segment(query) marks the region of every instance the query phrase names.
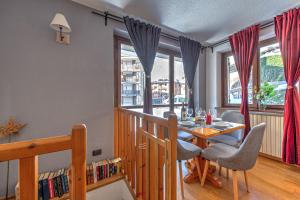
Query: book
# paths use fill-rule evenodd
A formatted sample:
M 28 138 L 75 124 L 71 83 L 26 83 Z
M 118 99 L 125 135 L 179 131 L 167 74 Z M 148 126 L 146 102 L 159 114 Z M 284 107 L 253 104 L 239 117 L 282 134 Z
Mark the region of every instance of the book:
M 69 192 L 69 186 L 68 175 L 68 171 L 69 170 L 65 169 L 63 174 L 65 183 L 66 192 Z
M 58 189 L 57 176 L 57 172 L 55 172 L 53 176 L 53 180 L 52 178 L 54 185 L 54 197 L 58 197 L 59 196 L 58 193 Z
M 48 182 L 49 172 L 45 173 L 45 174 L 42 180 L 43 196 L 43 200 L 49 200 L 50 198 L 49 189 Z
M 61 170 L 60 169 L 57 173 L 56 181 L 57 181 L 58 196 L 59 197 L 63 196 L 62 182 L 61 179 L 60 175 L 61 171 L 60 173 Z
M 42 182 L 44 174 L 40 174 L 39 176 L 38 183 L 38 198 L 39 200 L 43 200 L 43 183 Z
M 59 176 L 61 180 L 62 189 L 62 193 L 65 194 L 66 192 L 65 183 L 63 173 L 64 173 L 64 169 L 61 169 L 59 172 Z
M 49 191 L 50 197 L 50 198 L 54 198 L 54 186 L 53 182 L 54 172 L 51 172 L 48 178 Z
M 97 181 L 97 176 L 96 167 L 96 163 L 94 162 L 92 162 L 93 178 L 93 183 L 96 183 Z

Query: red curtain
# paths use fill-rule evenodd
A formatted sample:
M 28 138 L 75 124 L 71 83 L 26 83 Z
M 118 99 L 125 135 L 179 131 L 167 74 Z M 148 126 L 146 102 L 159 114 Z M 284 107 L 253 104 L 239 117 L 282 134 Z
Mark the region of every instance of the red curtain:
M 242 90 L 242 98 L 241 103 L 240 112 L 244 115 L 246 128 L 245 129 L 245 133 L 244 138 L 247 135 L 250 129 L 250 123 L 248 103 L 248 85 L 250 77 L 252 63 L 257 50 L 259 38 L 259 25 L 255 25 L 236 33 L 229 37 L 229 39 L 236 66 L 239 76 L 241 84 Z
M 296 164 L 300 165 L 300 108 L 299 95 L 297 89 L 295 85 L 299 81 L 300 73 L 300 8 L 296 9 L 293 9 L 278 16 L 274 20 L 276 37 L 280 45 L 281 52 L 284 66 L 284 70 L 285 78 L 287 83 L 287 87 L 285 96 L 284 119 L 284 132 L 282 150 L 282 157 L 284 162 L 292 164 Z

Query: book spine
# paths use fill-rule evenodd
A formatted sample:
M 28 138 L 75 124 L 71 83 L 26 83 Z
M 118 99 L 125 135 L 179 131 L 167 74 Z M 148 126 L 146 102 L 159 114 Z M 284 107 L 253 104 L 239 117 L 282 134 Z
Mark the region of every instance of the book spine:
M 63 195 L 62 186 L 61 179 L 59 175 L 57 178 L 58 193 L 58 197 L 61 197 Z
M 61 173 L 60 177 L 61 181 L 62 185 L 61 183 L 62 187 L 62 193 L 65 194 L 66 192 L 65 184 L 64 177 Z
M 54 197 L 58 197 L 58 188 L 57 181 L 57 177 L 55 177 L 53 178 L 54 192 Z
M 49 196 L 50 198 L 49 193 L 48 179 L 44 179 L 43 182 L 43 200 L 49 200 Z
M 69 190 L 68 177 L 65 175 L 63 175 L 64 177 L 65 186 L 66 192 L 69 192 Z
M 54 198 L 54 192 L 53 187 L 53 183 L 52 179 L 48 179 L 49 190 L 50 198 Z
M 39 200 L 43 200 L 43 189 L 42 184 L 43 186 L 42 180 L 39 180 L 38 185 L 38 198 Z

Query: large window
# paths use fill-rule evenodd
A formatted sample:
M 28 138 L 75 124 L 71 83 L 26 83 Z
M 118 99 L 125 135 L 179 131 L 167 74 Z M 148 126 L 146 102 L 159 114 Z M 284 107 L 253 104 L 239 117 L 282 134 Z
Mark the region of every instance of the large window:
M 251 75 L 248 87 L 249 98 L 248 100 L 250 107 L 257 108 L 255 100 L 255 94 L 260 90 L 266 90 L 271 91 L 269 96 L 264 101 L 268 108 L 283 108 L 286 87 L 287 85 L 284 76 L 284 71 L 279 44 L 273 39 L 260 42 L 259 48 L 257 54 L 254 59 L 251 72 Z M 229 52 L 223 54 L 222 70 L 223 72 L 223 85 L 222 89 L 223 93 L 223 106 L 239 106 L 241 102 L 241 89 L 239 77 L 237 72 L 232 54 Z
M 226 70 L 227 84 L 227 90 L 228 92 L 226 96 L 227 96 L 227 100 L 228 104 L 239 104 L 241 103 L 242 95 L 242 90 L 240 81 L 237 69 L 234 61 L 234 57 L 231 55 L 226 57 L 226 66 L 227 66 Z M 249 83 L 248 86 L 248 100 L 249 104 L 252 104 L 253 102 L 253 77 L 251 72 Z
M 260 47 L 260 59 L 259 63 L 260 69 L 259 73 L 260 75 L 260 84 L 259 82 L 260 88 L 261 88 L 267 85 L 269 86 L 271 90 L 273 90 L 272 98 L 270 98 L 266 99 L 266 103 L 269 105 L 283 105 L 284 101 L 285 93 L 287 85 L 284 76 L 284 68 L 283 64 L 280 50 L 279 45 L 279 43 L 274 43 L 264 46 Z
M 159 115 L 164 112 L 177 105 L 181 105 L 182 102 L 187 103 L 185 78 L 183 70 L 183 64 L 179 52 L 159 48 L 154 61 L 153 69 L 151 75 L 152 101 L 154 112 Z M 116 76 L 115 84 L 117 85 L 115 93 L 115 106 L 119 106 L 131 108 L 140 109 L 143 107 L 143 103 L 145 82 L 145 74 L 142 66 L 137 56 L 133 47 L 128 39 L 115 36 L 115 70 Z

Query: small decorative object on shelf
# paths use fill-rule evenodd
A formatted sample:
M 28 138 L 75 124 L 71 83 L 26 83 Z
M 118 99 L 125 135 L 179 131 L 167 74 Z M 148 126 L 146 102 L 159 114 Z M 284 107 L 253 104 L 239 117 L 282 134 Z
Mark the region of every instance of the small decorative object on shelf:
M 276 96 L 275 95 L 275 93 L 274 86 L 270 84 L 267 82 L 266 82 L 261 86 L 259 91 L 254 90 L 254 97 L 256 101 L 258 109 L 260 110 L 264 110 L 266 109 L 266 105 L 270 103 L 271 105 L 272 97 Z
M 8 121 L 5 125 L 1 125 L 0 128 L 0 138 L 8 136 L 8 143 L 12 142 L 11 141 L 11 135 L 16 134 L 23 128 L 27 125 L 26 124 L 22 124 L 18 122 L 12 117 L 10 117 Z M 6 200 L 8 199 L 8 191 L 9 179 L 9 175 L 10 161 L 7 161 L 7 172 L 6 189 Z

